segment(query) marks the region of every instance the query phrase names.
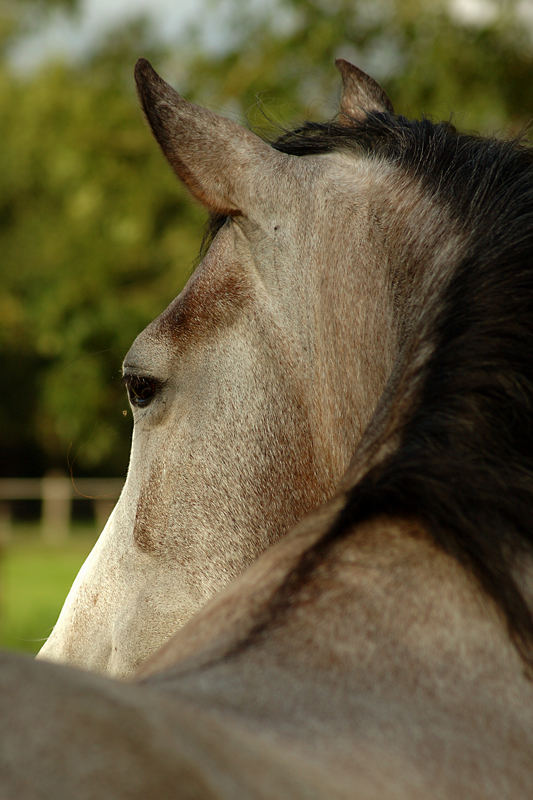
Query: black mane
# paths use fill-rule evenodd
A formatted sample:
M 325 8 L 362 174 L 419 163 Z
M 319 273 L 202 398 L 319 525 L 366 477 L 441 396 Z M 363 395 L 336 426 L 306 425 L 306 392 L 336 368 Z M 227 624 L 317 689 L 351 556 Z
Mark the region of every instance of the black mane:
M 286 153 L 300 156 L 349 149 L 388 161 L 416 177 L 470 236 L 467 251 L 444 291 L 430 336 L 434 347 L 418 381 L 419 390 L 403 417 L 399 432 L 400 445 L 351 489 L 345 507 L 334 525 L 303 558 L 274 598 L 271 613 L 284 606 L 334 542 L 354 529 L 355 524 L 377 514 L 415 518 L 423 522 L 436 544 L 457 559 L 472 574 L 505 615 L 512 638 L 526 662 L 533 667 L 533 617 L 513 577 L 513 567 L 525 552 L 533 553 L 533 152 L 523 144 L 460 134 L 449 124 L 410 120 L 374 112 L 364 122 L 352 125 L 308 123 L 294 132 L 284 134 L 273 146 Z

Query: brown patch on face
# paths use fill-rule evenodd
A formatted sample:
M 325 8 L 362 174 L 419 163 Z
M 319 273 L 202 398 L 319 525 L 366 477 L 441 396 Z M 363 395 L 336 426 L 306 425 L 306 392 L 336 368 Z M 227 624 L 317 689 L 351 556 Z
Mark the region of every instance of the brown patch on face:
M 233 323 L 239 311 L 251 303 L 253 294 L 249 278 L 243 266 L 237 261 L 227 259 L 227 253 L 219 252 L 222 248 L 214 243 L 205 259 L 197 269 L 185 288 L 154 323 L 156 335 L 170 339 L 174 345 L 184 349 L 191 341 L 195 341 Z
M 153 539 L 151 527 L 147 524 L 147 506 L 145 496 L 142 494 L 140 498 L 136 514 L 133 536 L 134 541 L 137 547 L 142 551 L 146 553 L 154 553 L 156 549 Z
M 154 554 L 160 550 L 160 542 L 157 536 L 157 531 L 161 529 L 161 522 L 167 515 L 162 491 L 163 471 L 162 465 L 158 462 L 151 467 L 149 479 L 142 487 L 137 505 L 133 534 L 133 538 L 136 545 L 142 551 L 149 554 Z

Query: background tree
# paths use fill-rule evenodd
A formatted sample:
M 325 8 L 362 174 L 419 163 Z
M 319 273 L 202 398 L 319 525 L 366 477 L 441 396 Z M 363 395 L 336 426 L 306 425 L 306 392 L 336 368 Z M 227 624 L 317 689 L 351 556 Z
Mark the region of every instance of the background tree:
M 513 2 L 486 4 L 486 16 L 468 21 L 457 12 L 458 3 L 380 0 L 280 0 L 262 15 L 255 5 L 232 0 L 224 6 L 217 48 L 206 49 L 204 23 L 188 30 L 170 47 L 155 41 L 145 20 L 113 33 L 98 48 L 74 63 L 50 61 L 28 75 L 15 72 L 9 51 L 39 13 L 43 17 L 59 4 L 78 14 L 76 1 L 25 2 L 0 5 L 0 176 L 0 247 L 3 279 L 0 300 L 0 346 L 2 375 L 7 384 L 0 406 L 3 474 L 32 474 L 73 463 L 75 473 L 123 474 L 127 463 L 131 419 L 121 414 L 127 406 L 119 375 L 121 359 L 135 336 L 176 295 L 194 266 L 200 242 L 203 212 L 194 206 L 165 165 L 142 120 L 133 89 L 132 66 L 138 55 L 152 56 L 159 70 L 189 98 L 248 123 L 265 136 L 299 120 L 334 116 L 340 81 L 332 64 L 336 55 L 345 55 L 383 83 L 402 114 L 453 118 L 461 128 L 515 135 L 529 123 L 533 106 L 532 31 Z M 212 14 L 222 7 L 212 3 Z

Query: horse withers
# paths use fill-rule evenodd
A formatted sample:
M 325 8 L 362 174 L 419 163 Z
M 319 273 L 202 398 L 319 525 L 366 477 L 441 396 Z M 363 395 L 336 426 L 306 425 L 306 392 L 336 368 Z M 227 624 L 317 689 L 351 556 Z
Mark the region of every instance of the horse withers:
M 337 493 L 265 552 L 182 627 L 129 683 L 11 655 L 0 656 L 0 795 L 28 800 L 43 797 L 87 799 L 98 797 L 261 798 L 389 800 L 516 800 L 530 795 L 533 758 L 533 547 L 530 518 L 533 496 L 533 381 L 530 355 L 533 349 L 533 153 L 523 145 L 462 135 L 448 125 L 409 121 L 394 114 L 379 87 L 343 61 L 345 93 L 339 119 L 335 123 L 306 125 L 274 144 L 302 181 L 302 196 L 308 196 L 317 237 L 299 238 L 296 271 L 311 247 L 319 247 L 333 199 L 343 224 L 329 230 L 323 268 L 332 269 L 348 258 L 362 302 L 357 330 L 374 358 L 387 358 L 386 383 Z M 246 253 L 248 239 L 268 245 L 275 232 L 234 214 L 220 231 Z M 153 382 L 153 412 L 164 420 L 164 387 Z M 146 62 L 139 65 L 141 81 L 157 82 Z M 275 222 L 279 231 L 291 226 L 293 208 Z M 167 95 L 160 110 L 166 120 L 170 114 Z M 141 381 L 134 390 L 146 394 Z

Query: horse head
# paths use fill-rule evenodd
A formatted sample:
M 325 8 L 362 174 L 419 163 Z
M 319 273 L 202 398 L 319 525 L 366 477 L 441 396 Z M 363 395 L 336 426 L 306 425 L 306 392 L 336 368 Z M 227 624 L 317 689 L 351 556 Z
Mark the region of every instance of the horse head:
M 383 179 L 362 159 L 349 165 L 343 153 L 308 155 L 286 152 L 282 140 L 272 146 L 235 123 L 184 100 L 142 59 L 135 72 L 142 107 L 155 137 L 180 180 L 217 220 L 217 232 L 207 253 L 180 295 L 138 336 L 124 360 L 124 378 L 135 418 L 128 476 L 120 498 L 108 522 L 74 582 L 55 627 L 39 656 L 122 675 L 130 673 L 211 597 L 308 512 L 332 495 L 372 414 L 391 369 L 399 333 L 392 323 L 394 299 L 387 290 L 388 275 L 376 266 L 384 259 L 382 238 L 375 223 L 375 190 Z M 344 61 L 338 61 L 344 83 L 339 122 L 348 126 L 371 111 L 391 112 L 390 102 L 375 81 Z

